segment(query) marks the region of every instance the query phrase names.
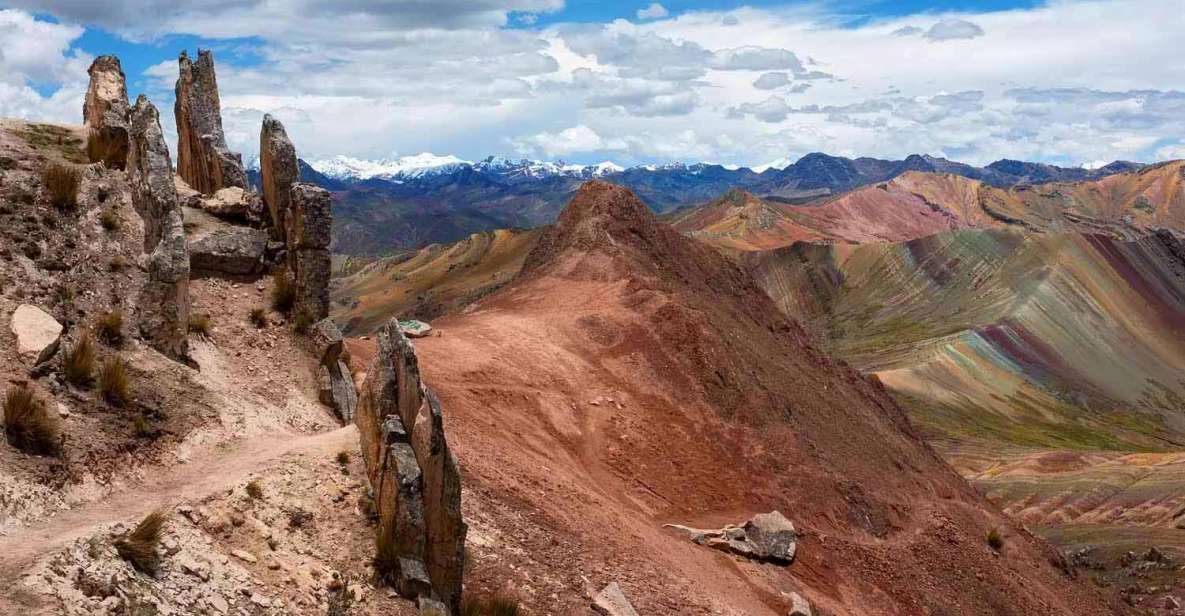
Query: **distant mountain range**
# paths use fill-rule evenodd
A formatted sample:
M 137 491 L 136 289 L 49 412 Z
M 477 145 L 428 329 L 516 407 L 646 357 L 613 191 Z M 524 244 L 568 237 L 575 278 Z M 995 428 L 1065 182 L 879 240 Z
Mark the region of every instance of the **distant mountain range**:
M 341 156 L 317 161 L 301 161 L 302 180 L 319 185 L 335 193 L 334 250 L 348 254 L 373 255 L 435 243 L 452 242 L 476 232 L 500 228 L 533 227 L 552 222 L 582 182 L 596 177 L 631 188 L 655 212 L 667 212 L 681 207 L 706 203 L 737 187 L 775 202 L 803 203 L 870 184 L 886 181 L 908 171 L 951 173 L 1000 187 L 1056 181 L 1081 181 L 1141 168 L 1139 163 L 1117 161 L 1098 169 L 1073 168 L 1004 159 L 981 168 L 933 156 L 913 155 L 899 161 L 864 157 L 852 159 L 813 152 L 781 168 L 773 166 L 758 171 L 712 164 L 647 165 L 624 168 L 609 162 L 587 165 L 490 157 L 478 162 L 428 154 L 372 161 Z M 258 184 L 258 171 L 250 169 L 252 181 Z

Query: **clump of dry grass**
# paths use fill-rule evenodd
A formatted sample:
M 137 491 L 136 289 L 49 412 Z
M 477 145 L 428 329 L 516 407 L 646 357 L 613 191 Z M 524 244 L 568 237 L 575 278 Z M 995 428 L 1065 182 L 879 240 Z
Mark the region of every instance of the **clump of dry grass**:
M 52 456 L 59 455 L 61 451 L 60 429 L 56 418 L 48 413 L 44 401 L 37 397 L 33 391 L 23 384 L 9 388 L 6 394 L 3 407 L 5 436 L 10 445 L 30 454 Z
M 144 414 L 139 414 L 134 417 L 132 426 L 135 436 L 139 438 L 150 439 L 156 437 L 157 433 L 149 419 Z
M 1004 544 L 1004 539 L 997 528 L 992 528 L 986 535 L 986 541 L 991 548 L 997 552 L 1001 550 Z
M 345 577 L 341 582 L 329 588 L 329 595 L 327 603 L 327 616 L 346 616 L 350 613 L 351 607 L 356 598 L 355 593 L 350 587 L 350 577 Z
M 99 340 L 109 345 L 115 346 L 122 342 L 123 315 L 122 310 L 116 308 L 102 315 L 96 322 L 94 328 L 95 333 Z
M 89 161 L 93 163 L 101 162 L 111 168 L 123 168 L 126 160 L 126 141 L 120 138 L 120 136 L 110 131 L 96 130 L 92 129 L 87 135 L 86 151 Z
M 460 612 L 461 616 L 517 616 L 520 612 L 519 600 L 511 595 L 501 592 L 490 594 L 474 593 L 465 593 L 462 599 L 462 603 Z
M 382 524 L 376 537 L 375 546 L 375 555 L 372 561 L 372 565 L 379 583 L 393 587 L 397 586 L 400 568 L 399 563 L 399 557 L 393 529 L 390 524 Z
M 339 465 L 348 465 L 351 460 L 351 455 L 349 451 L 343 450 L 336 453 L 336 460 Z
M 160 559 L 157 549 L 167 517 L 163 511 L 154 511 L 147 516 L 130 532 L 118 539 L 113 544 L 121 558 L 129 562 L 135 569 L 150 575 L 155 575 L 159 569 Z
M 295 316 L 293 320 L 293 326 L 295 333 L 302 335 L 307 334 L 313 324 L 313 318 L 308 312 L 302 309 Z
M 277 270 L 273 275 L 273 286 L 271 295 L 272 307 L 278 312 L 282 314 L 288 314 L 292 309 L 295 303 L 296 295 L 295 285 L 284 270 Z
M 72 347 L 66 349 L 63 355 L 62 368 L 63 376 L 68 383 L 77 387 L 87 387 L 93 380 L 96 355 L 92 338 L 89 333 L 84 333 Z
M 188 332 L 199 335 L 209 338 L 211 330 L 211 320 L 209 314 L 195 314 L 190 316 L 188 324 Z
M 118 231 L 121 225 L 118 215 L 112 209 L 108 208 L 102 211 L 99 218 L 99 222 L 103 229 L 109 232 Z
M 248 319 L 252 325 L 259 329 L 264 328 L 267 324 L 267 316 L 265 310 L 261 308 L 253 308 L 249 314 Z
M 130 402 L 130 381 L 126 363 L 120 356 L 116 355 L 104 361 L 99 376 L 99 387 L 101 395 L 110 405 L 122 408 Z
M 59 208 L 72 210 L 78 206 L 78 195 L 81 178 L 81 173 L 76 165 L 53 163 L 47 167 L 43 173 L 42 179 L 50 195 L 52 203 Z
M 116 272 L 123 270 L 127 265 L 127 259 L 122 255 L 117 254 L 112 257 L 109 262 L 109 271 Z
M 247 495 L 256 500 L 262 499 L 264 495 L 263 492 L 260 481 L 258 479 L 254 479 L 246 484 L 245 489 Z

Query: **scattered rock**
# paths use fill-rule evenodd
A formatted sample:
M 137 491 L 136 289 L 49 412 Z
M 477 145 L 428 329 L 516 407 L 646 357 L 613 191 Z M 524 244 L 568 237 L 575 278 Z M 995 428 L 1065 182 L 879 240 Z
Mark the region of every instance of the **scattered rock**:
M 399 329 L 410 338 L 418 338 L 427 336 L 432 331 L 432 327 L 427 323 L 417 320 L 398 320 Z
M 267 242 L 267 234 L 262 230 L 241 226 L 230 226 L 212 232 L 189 244 L 190 268 L 194 271 L 214 272 L 235 275 L 247 275 L 261 272 L 264 266 L 263 259 Z
M 18 354 L 24 359 L 32 364 L 38 364 L 52 357 L 59 347 L 63 326 L 49 314 L 34 305 L 22 304 L 13 312 L 10 323 L 10 329 L 16 337 Z
M 611 582 L 593 598 L 592 607 L 596 612 L 607 616 L 639 616 L 617 582 Z
M 665 526 L 685 533 L 689 539 L 696 543 L 756 560 L 789 565 L 795 558 L 797 536 L 793 524 L 778 511 L 769 513 L 756 515 L 741 527 L 729 526 L 716 530 L 697 529 L 679 525 L 669 524 Z
M 812 616 L 812 609 L 809 601 L 796 592 L 792 592 L 789 594 L 791 606 L 787 616 Z
M 418 600 L 418 607 L 420 616 L 449 616 L 449 613 L 445 605 L 441 602 L 421 595 Z
M 238 186 L 232 186 L 219 189 L 212 196 L 200 199 L 198 203 L 199 208 L 217 217 L 234 220 L 245 220 L 249 218 L 250 212 L 251 193 Z
M 175 89 L 176 100 L 175 111 L 178 140 L 177 172 L 188 185 L 205 195 L 212 195 L 221 188 L 233 186 L 244 188 L 248 185 L 240 154 L 228 150 L 222 125 L 220 103 L 212 52 L 199 49 L 197 62 L 191 61 L 184 50 L 179 57 L 179 75 Z
M 253 555 L 243 550 L 236 549 L 231 551 L 231 555 L 232 555 L 239 559 L 249 563 L 257 563 L 257 558 Z
M 326 318 L 314 324 L 310 330 L 309 336 L 314 356 L 320 359 L 321 363 L 326 366 L 335 364 L 340 356 L 343 346 L 343 340 L 341 332 L 332 319 Z

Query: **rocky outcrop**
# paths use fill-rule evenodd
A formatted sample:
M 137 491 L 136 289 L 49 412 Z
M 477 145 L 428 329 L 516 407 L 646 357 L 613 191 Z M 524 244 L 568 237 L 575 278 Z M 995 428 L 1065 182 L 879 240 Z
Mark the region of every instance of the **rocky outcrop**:
M 813 616 L 813 613 L 810 602 L 797 592 L 792 592 L 789 594 L 790 606 L 791 606 L 787 616 Z
M 88 70 L 90 80 L 86 96 L 84 100 L 83 117 L 84 123 L 107 149 L 102 156 L 119 168 L 125 167 L 129 145 L 129 106 L 126 88 L 126 80 L 118 58 L 110 55 L 104 55 L 96 58 Z
M 32 364 L 38 364 L 52 357 L 59 347 L 63 326 L 55 319 L 37 306 L 22 304 L 13 312 L 10 323 L 10 328 L 16 338 L 18 356 Z
M 188 285 L 190 266 L 182 216 L 175 188 L 170 157 L 160 126 L 158 111 L 142 94 L 131 113 L 128 168 L 134 206 L 144 221 L 144 249 L 148 254 L 148 276 L 138 302 L 140 333 L 154 348 L 176 359 L 188 358 L 187 330 L 188 326 Z
M 261 273 L 264 267 L 264 258 L 267 245 L 267 235 L 264 231 L 248 227 L 232 226 L 210 233 L 189 244 L 189 254 L 191 269 L 196 272 L 208 272 L 235 275 L 247 275 Z
M 319 396 L 323 403 L 332 407 L 343 421 L 350 422 L 354 420 L 358 399 L 351 372 L 342 357 L 343 339 L 340 330 L 331 319 L 326 318 L 313 325 L 310 334 L 310 341 L 313 346 L 313 355 L 320 358 L 321 364 L 318 369 Z
M 292 186 L 299 180 L 299 170 L 295 148 L 288 136 L 282 123 L 269 114 L 264 114 L 260 137 L 260 169 L 263 199 L 270 217 L 270 223 L 273 230 L 273 239 L 284 240 L 286 236 L 286 221 L 288 214 Z
M 197 62 L 192 62 L 184 50 L 179 57 L 179 77 L 176 83 L 175 113 L 178 136 L 178 153 L 177 172 L 191 187 L 206 195 L 210 195 L 223 188 L 232 186 L 246 188 L 246 176 L 240 155 L 228 150 L 222 125 L 219 95 L 211 51 L 199 49 Z
M 331 224 L 331 199 L 327 190 L 310 184 L 298 183 L 292 186 L 290 192 L 290 207 L 286 220 L 286 244 L 289 263 L 296 289 L 295 309 L 298 314 L 303 312 L 316 321 L 328 317 L 329 301 L 330 255 L 329 251 Z
M 608 616 L 639 616 L 617 582 L 612 582 L 593 597 L 592 607 L 595 612 Z
M 797 534 L 791 521 L 777 511 L 768 513 L 758 514 L 740 527 L 730 525 L 718 530 L 705 530 L 670 524 L 664 525 L 686 534 L 695 543 L 755 560 L 784 564 L 790 564 L 795 559 Z
M 380 520 L 380 541 L 391 541 L 399 557 L 399 590 L 405 594 L 429 592 L 447 605 L 454 614 L 459 610 L 466 528 L 461 515 L 461 483 L 457 463 L 446 442 L 440 405 L 436 397 L 421 381 L 414 345 L 401 331 L 396 320 L 391 320 L 379 331 L 377 354 L 369 367 L 356 418 L 362 445 L 362 451 Z M 421 571 L 425 571 L 431 589 L 417 591 Z

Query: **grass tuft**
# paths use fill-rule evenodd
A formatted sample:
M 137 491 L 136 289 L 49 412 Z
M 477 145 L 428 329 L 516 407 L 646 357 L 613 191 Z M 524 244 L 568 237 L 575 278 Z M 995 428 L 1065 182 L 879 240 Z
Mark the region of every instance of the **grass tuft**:
M 52 163 L 44 171 L 42 179 L 50 195 L 52 203 L 59 208 L 70 210 L 77 208 L 79 187 L 81 180 L 81 173 L 76 165 Z
M 258 500 L 263 499 L 264 495 L 261 485 L 258 479 L 254 479 L 246 484 L 245 489 L 247 495 L 253 499 Z
M 211 320 L 209 314 L 195 314 L 190 316 L 188 324 L 188 332 L 205 337 L 209 337 L 211 330 Z
M 399 557 L 394 532 L 390 524 L 385 523 L 380 525 L 379 531 L 376 536 L 376 549 L 372 563 L 378 583 L 393 587 L 398 585 Z
M 302 309 L 295 316 L 293 320 L 293 325 L 295 333 L 302 335 L 307 334 L 313 324 L 313 318 L 308 312 Z
M 344 450 L 340 451 L 336 454 L 336 460 L 339 465 L 348 465 L 351 460 L 351 455 L 349 451 Z
M 108 208 L 102 211 L 99 218 L 99 221 L 103 229 L 109 232 L 113 232 L 119 230 L 121 226 L 120 220 L 117 214 L 112 209 Z
M 273 286 L 271 294 L 272 306 L 276 311 L 282 314 L 286 314 L 290 313 L 295 303 L 296 295 L 295 285 L 284 270 L 277 270 L 273 275 Z
M 89 333 L 84 333 L 72 348 L 67 348 L 63 356 L 62 366 L 63 376 L 68 383 L 77 387 L 87 387 L 93 381 L 96 355 L 92 338 Z
M 252 325 L 259 329 L 266 327 L 267 323 L 267 316 L 265 310 L 261 308 L 253 308 L 249 314 L 248 319 Z
M 998 529 L 992 528 L 986 535 L 986 541 L 991 548 L 997 552 L 1001 550 L 1004 544 L 1004 540 Z
M 122 140 L 111 131 L 96 130 L 92 129 L 87 135 L 86 150 L 88 160 L 92 163 L 102 162 L 105 166 L 113 168 L 123 168 L 126 160 L 126 141 Z
M 498 592 L 493 594 L 466 593 L 463 597 L 460 612 L 461 616 L 517 616 L 521 611 L 518 599 L 503 592 Z
M 112 257 L 109 262 L 109 270 L 113 272 L 118 272 L 124 269 L 127 265 L 127 259 L 122 255 L 117 254 Z
M 146 516 L 133 530 L 114 542 L 114 546 L 121 557 L 136 569 L 146 574 L 153 575 L 159 570 L 160 558 L 157 552 L 157 547 L 160 541 L 163 527 L 167 519 L 167 515 L 161 511 L 155 511 Z
M 155 438 L 157 434 L 150 420 L 142 414 L 137 414 L 133 420 L 133 431 L 136 437 L 146 439 L 150 439 Z
M 95 333 L 99 340 L 109 345 L 114 346 L 119 345 L 123 339 L 122 331 L 123 325 L 123 315 L 122 310 L 116 308 L 104 314 L 99 318 L 94 327 Z
M 56 418 L 48 413 L 44 401 L 37 397 L 31 389 L 23 385 L 8 388 L 3 406 L 5 435 L 10 445 L 25 452 L 36 455 L 55 456 L 61 453 L 60 429 Z
M 104 361 L 99 376 L 99 387 L 101 395 L 111 406 L 123 408 L 130 402 L 130 385 L 126 362 L 117 355 Z

